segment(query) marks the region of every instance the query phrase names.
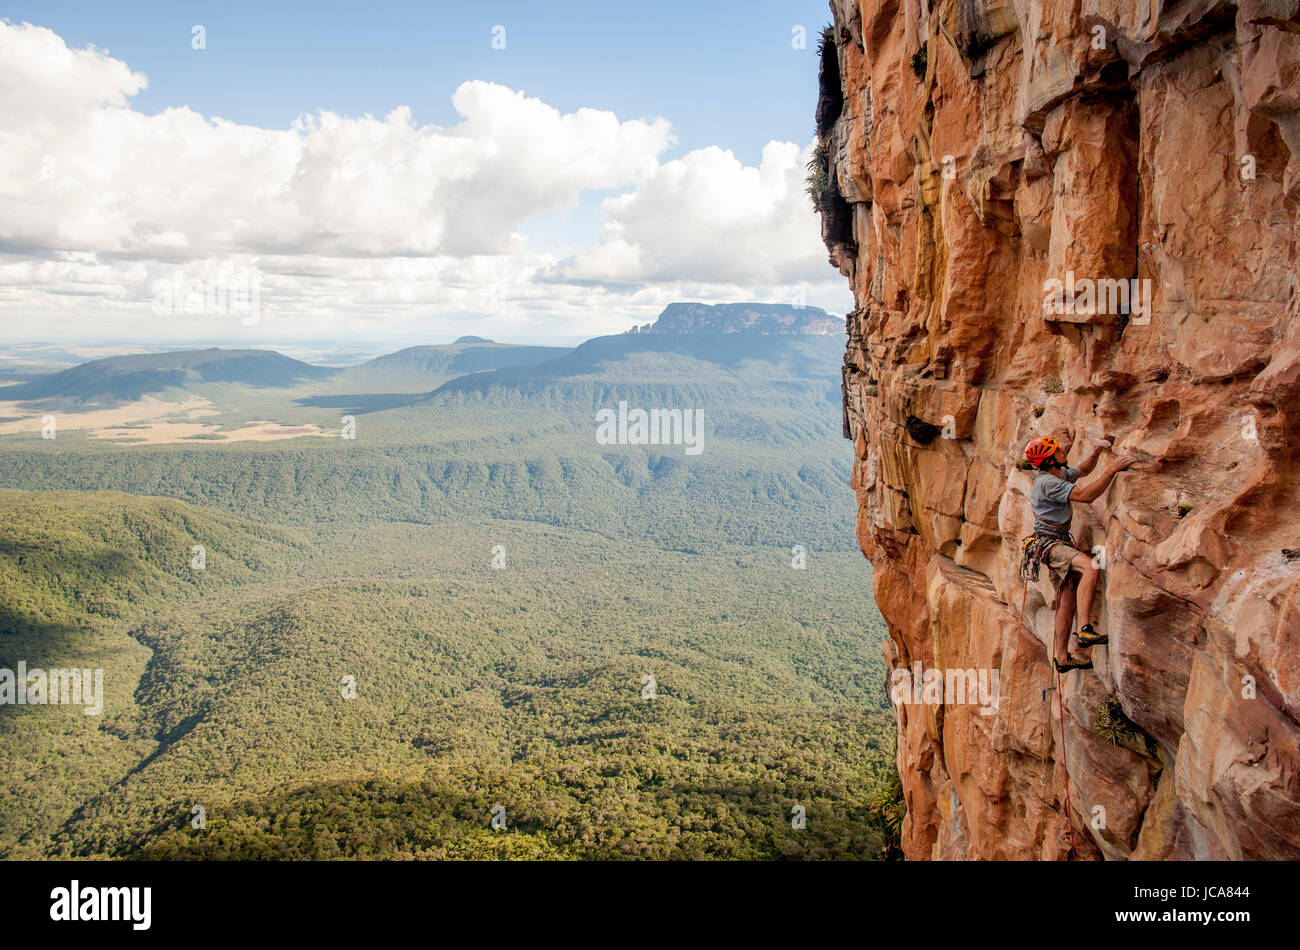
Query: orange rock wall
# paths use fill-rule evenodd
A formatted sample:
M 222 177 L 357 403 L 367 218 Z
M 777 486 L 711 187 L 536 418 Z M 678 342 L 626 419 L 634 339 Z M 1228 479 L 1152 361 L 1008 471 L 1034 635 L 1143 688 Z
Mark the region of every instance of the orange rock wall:
M 898 761 L 908 807 L 902 845 L 908 858 L 1066 858 L 1066 763 L 1078 858 L 1300 858 L 1300 554 L 1300 446 L 1300 305 L 1297 231 L 1300 185 L 1300 0 L 1162 3 L 1158 0 L 832 0 L 832 45 L 823 62 L 818 122 L 833 186 L 819 203 L 832 264 L 851 282 L 857 306 L 848 319 L 845 391 L 861 546 L 874 567 L 874 596 L 890 627 L 890 667 L 998 669 L 1002 691 L 996 716 L 953 702 L 898 705 Z M 1095 670 L 1063 677 L 1064 737 L 1048 661 L 1052 614 L 1033 586 L 1020 624 L 1019 539 L 1030 532 L 1029 475 L 1014 466 L 1029 437 L 1075 428 L 1074 462 L 1105 433 L 1140 461 L 1073 522 L 1080 549 L 1105 548 L 1097 615 L 1111 645 L 1094 649 Z M 1044 312 L 1047 280 L 1150 280 L 1147 312 Z M 1097 714 L 1112 696 L 1134 726 L 1112 743 L 1097 733 Z

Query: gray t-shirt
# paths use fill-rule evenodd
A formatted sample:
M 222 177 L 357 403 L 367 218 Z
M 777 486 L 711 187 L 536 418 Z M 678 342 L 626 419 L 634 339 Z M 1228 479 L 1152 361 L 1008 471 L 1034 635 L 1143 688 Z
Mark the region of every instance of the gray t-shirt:
M 1037 520 L 1057 525 L 1069 525 L 1071 517 L 1070 495 L 1080 473 L 1076 467 L 1063 466 L 1059 477 L 1046 472 L 1037 472 L 1031 489 L 1030 498 L 1031 508 Z

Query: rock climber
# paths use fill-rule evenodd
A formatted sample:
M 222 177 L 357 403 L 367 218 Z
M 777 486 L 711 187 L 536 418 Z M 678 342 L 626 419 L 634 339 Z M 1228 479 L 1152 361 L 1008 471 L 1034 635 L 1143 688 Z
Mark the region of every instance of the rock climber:
M 1039 565 L 1047 565 L 1054 593 L 1055 624 L 1053 646 L 1053 661 L 1057 672 L 1092 668 L 1091 659 L 1068 652 L 1070 632 L 1077 612 L 1083 621 L 1077 636 L 1078 648 L 1087 649 L 1107 642 L 1107 637 L 1097 632 L 1091 621 L 1093 601 L 1099 575 L 1099 567 L 1093 557 L 1076 549 L 1070 533 L 1071 503 L 1087 504 L 1104 494 L 1116 475 L 1138 461 L 1132 454 L 1116 458 L 1098 477 L 1083 485 L 1076 484 L 1079 477 L 1092 473 L 1102 453 L 1113 448 L 1110 438 L 1096 441 L 1089 455 L 1074 468 L 1066 464 L 1068 447 L 1054 437 L 1036 437 L 1026 445 L 1025 458 L 1035 471 L 1029 501 L 1035 518 L 1033 535 L 1025 540 L 1021 574 L 1028 580 L 1037 580 Z M 1068 431 L 1063 435 L 1068 443 L 1072 437 Z

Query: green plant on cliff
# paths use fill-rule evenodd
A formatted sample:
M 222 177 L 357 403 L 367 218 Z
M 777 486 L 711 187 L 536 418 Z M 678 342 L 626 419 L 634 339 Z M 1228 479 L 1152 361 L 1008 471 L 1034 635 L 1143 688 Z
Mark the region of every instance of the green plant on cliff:
M 806 192 L 809 196 L 815 210 L 821 210 L 830 183 L 829 174 L 829 160 L 827 147 L 823 144 L 819 143 L 814 149 L 812 157 L 806 166 L 809 173 L 806 177 Z
M 819 56 L 823 53 L 826 48 L 834 43 L 834 29 L 832 24 L 827 24 L 822 29 L 818 41 L 817 52 Z
M 1114 745 L 1118 745 L 1136 740 L 1139 734 L 1138 729 L 1124 713 L 1118 696 L 1111 695 L 1098 707 L 1094 720 L 1094 730 L 1097 735 Z
M 881 834 L 882 840 L 880 858 L 884 860 L 901 860 L 901 829 L 907 810 L 900 778 L 896 771 L 891 771 L 888 778 L 880 782 L 868 796 L 866 803 L 873 824 Z
M 924 80 L 928 66 L 928 46 L 923 45 L 914 53 L 910 59 L 910 66 L 918 79 Z

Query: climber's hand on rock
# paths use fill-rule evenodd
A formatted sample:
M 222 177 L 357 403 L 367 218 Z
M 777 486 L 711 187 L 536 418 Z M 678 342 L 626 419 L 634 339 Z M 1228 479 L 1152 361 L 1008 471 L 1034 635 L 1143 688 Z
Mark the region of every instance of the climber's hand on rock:
M 1109 439 L 1103 438 L 1093 442 L 1094 451 L 1110 450 L 1113 446 L 1113 442 Z
M 1132 455 L 1126 455 L 1121 457 L 1115 462 L 1114 467 L 1116 472 L 1122 471 L 1128 468 L 1138 461 L 1137 457 Z

